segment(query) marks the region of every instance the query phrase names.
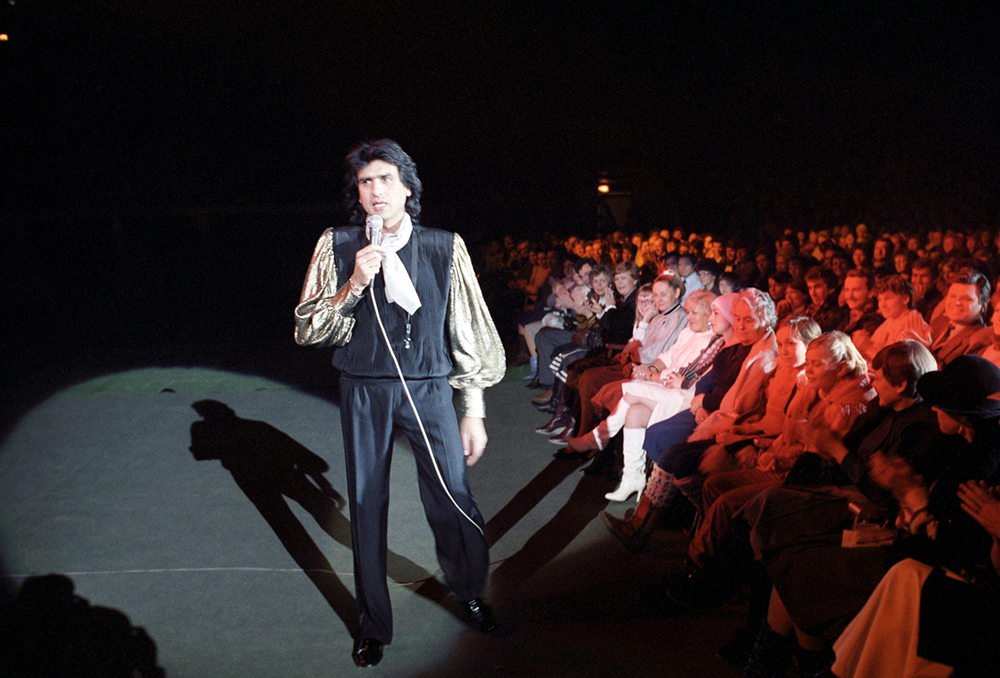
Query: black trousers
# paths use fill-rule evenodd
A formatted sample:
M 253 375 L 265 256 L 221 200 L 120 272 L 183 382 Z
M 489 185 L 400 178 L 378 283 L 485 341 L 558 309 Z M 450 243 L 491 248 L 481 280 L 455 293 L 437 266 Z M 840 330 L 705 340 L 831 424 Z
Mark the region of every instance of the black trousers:
M 485 587 L 489 563 L 488 549 L 482 530 L 484 522 L 470 490 L 451 389 L 445 377 L 407 382 L 432 448 L 428 449 L 399 379 L 363 379 L 342 375 L 340 383 L 342 424 L 345 447 L 356 592 L 360 626 L 359 637 L 375 639 L 387 644 L 392 640 L 392 616 L 386 575 L 389 478 L 394 428 L 402 431 L 410 441 L 415 457 L 420 495 L 428 522 L 434 534 L 438 559 L 448 586 L 462 601 L 480 596 Z M 436 460 L 440 478 L 430 457 Z

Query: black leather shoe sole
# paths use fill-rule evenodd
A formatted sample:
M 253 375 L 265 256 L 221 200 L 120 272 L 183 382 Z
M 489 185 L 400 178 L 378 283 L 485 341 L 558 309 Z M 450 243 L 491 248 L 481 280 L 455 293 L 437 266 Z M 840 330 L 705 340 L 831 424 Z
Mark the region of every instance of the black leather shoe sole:
M 474 599 L 465 602 L 465 606 L 469 623 L 477 630 L 483 633 L 490 633 L 494 631 L 496 627 L 495 619 L 492 611 L 490 607 L 479 599 Z
M 383 643 L 373 639 L 361 639 L 355 645 L 352 655 L 355 665 L 361 668 L 375 667 L 383 657 Z

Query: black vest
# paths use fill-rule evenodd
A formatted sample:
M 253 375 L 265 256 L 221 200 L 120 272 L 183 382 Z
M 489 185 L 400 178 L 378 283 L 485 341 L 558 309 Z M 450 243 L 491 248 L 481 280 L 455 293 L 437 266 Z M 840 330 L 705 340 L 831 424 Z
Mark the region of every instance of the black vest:
M 411 316 L 399 306 L 386 300 L 384 274 L 377 275 L 353 312 L 355 323 L 351 340 L 334 352 L 333 363 L 338 370 L 354 377 L 391 378 L 398 376 L 372 306 L 374 298 L 385 329 L 405 378 L 412 379 L 447 376 L 453 370 L 447 336 L 446 320 L 448 310 L 454 237 L 452 233 L 414 225 L 409 241 L 397 253 L 410 276 L 421 302 L 421 307 Z M 346 227 L 333 230 L 335 262 L 338 273 L 337 289 L 346 284 L 354 269 L 355 253 L 369 243 L 362 227 Z

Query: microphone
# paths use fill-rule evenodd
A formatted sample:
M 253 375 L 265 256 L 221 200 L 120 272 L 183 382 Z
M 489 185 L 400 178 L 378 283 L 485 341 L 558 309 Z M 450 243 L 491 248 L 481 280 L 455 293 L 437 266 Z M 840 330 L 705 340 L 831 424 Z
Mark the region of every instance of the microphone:
M 366 220 L 366 227 L 369 239 L 372 244 L 377 245 L 381 243 L 382 238 L 383 218 L 378 215 L 369 215 Z

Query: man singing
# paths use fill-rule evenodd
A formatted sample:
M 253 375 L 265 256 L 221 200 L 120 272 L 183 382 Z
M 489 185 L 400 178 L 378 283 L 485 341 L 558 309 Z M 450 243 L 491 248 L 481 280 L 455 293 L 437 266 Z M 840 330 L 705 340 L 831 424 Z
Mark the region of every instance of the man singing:
M 421 499 L 435 539 L 438 558 L 449 588 L 463 601 L 472 625 L 485 633 L 494 628 L 493 612 L 481 601 L 489 563 L 482 518 L 470 490 L 465 469 L 481 458 L 487 441 L 483 389 L 498 382 L 504 375 L 504 351 L 478 285 L 465 244 L 458 235 L 418 225 L 422 186 L 412 159 L 393 141 L 387 139 L 359 144 L 346 158 L 345 196 L 352 226 L 325 230 L 317 244 L 295 312 L 298 345 L 335 345 L 333 364 L 340 372 L 341 415 L 347 471 L 359 629 L 352 656 L 359 667 L 376 666 L 392 636 L 392 616 L 386 577 L 388 486 L 393 430 L 398 427 L 410 441 L 416 461 Z M 382 230 L 371 243 L 365 222 L 381 216 Z M 456 419 L 452 388 L 458 390 L 462 421 Z

